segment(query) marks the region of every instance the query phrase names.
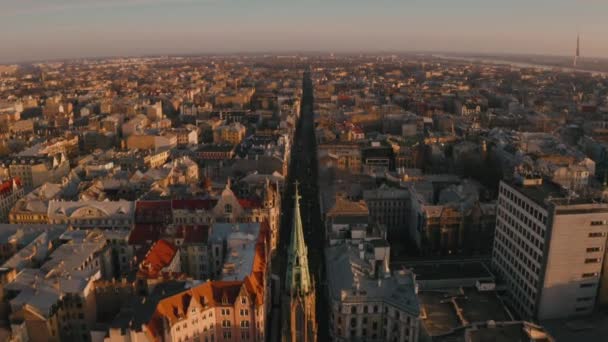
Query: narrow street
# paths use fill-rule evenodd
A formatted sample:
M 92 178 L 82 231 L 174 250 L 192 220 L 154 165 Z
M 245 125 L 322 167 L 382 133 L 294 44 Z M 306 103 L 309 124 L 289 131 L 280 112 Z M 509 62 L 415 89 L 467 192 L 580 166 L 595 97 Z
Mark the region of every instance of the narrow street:
M 301 105 L 300 119 L 298 121 L 292 147 L 291 161 L 282 202 L 282 218 L 278 250 L 273 261 L 273 272 L 281 277 L 281 284 L 286 271 L 286 254 L 289 242 L 293 211 L 294 184 L 297 180 L 300 185 L 302 223 L 303 221 L 305 237 L 308 248 L 309 267 L 316 285 L 317 318 L 319 330 L 318 341 L 329 341 L 328 303 L 323 288 L 325 283 L 324 246 L 325 228 L 320 213 L 318 182 L 317 153 L 314 125 L 314 106 L 313 85 L 310 72 L 306 71 L 303 76 L 303 93 Z M 281 308 L 280 303 L 274 307 L 273 312 L 280 312 Z M 272 291 L 281 291 L 274 287 Z

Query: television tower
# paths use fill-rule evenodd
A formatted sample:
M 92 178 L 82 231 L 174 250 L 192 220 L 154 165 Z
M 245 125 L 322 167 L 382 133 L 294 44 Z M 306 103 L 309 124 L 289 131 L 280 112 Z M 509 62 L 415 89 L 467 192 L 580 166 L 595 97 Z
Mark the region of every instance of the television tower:
M 577 63 L 578 59 L 580 56 L 580 34 L 577 33 L 577 43 L 576 50 L 573 62 L 573 67 L 577 68 Z

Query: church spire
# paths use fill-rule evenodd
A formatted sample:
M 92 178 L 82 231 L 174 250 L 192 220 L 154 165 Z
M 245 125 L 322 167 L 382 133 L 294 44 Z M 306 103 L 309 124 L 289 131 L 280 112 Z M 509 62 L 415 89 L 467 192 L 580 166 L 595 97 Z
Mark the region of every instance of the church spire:
M 283 319 L 282 330 L 282 342 L 317 342 L 316 304 L 315 290 L 310 276 L 307 253 L 307 248 L 305 242 L 301 217 L 299 200 L 301 199 L 299 193 L 298 184 L 296 181 L 295 188 L 293 221 L 292 225 L 291 238 L 287 258 L 287 266 L 284 296 L 282 304 L 282 315 Z
M 307 249 L 305 242 L 301 217 L 299 200 L 301 199 L 298 187 L 299 184 L 296 180 L 295 188 L 293 221 L 291 234 L 291 238 L 288 253 L 288 260 L 286 282 L 286 290 L 292 294 L 306 294 L 310 292 L 312 288 L 308 264 Z

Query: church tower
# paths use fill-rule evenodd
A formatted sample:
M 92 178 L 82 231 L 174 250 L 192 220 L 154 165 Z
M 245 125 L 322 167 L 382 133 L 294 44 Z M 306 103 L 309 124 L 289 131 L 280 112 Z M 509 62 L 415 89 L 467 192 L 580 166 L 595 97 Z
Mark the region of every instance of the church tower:
M 296 181 L 295 188 L 295 200 L 290 243 L 287 256 L 288 260 L 282 304 L 283 306 L 282 342 L 317 342 L 317 336 L 316 307 L 315 288 L 310 275 L 307 253 L 307 249 L 304 238 L 303 227 L 301 219 L 299 202 L 300 198 L 298 190 L 298 184 Z

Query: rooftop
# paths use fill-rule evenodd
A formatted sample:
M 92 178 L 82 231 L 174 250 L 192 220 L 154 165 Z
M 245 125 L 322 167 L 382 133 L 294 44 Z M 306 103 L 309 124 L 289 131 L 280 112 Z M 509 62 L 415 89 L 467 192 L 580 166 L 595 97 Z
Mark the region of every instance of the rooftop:
M 172 244 L 164 240 L 158 240 L 150 249 L 141 263 L 138 275 L 150 278 L 155 278 L 160 275 L 161 271 L 166 267 L 170 265 L 178 252 L 178 249 Z
M 449 333 L 460 327 L 479 322 L 484 322 L 488 320 L 501 321 L 510 321 L 511 317 L 494 290 L 481 292 L 474 288 L 455 288 L 453 289 L 438 291 L 420 291 L 418 295 L 420 300 L 424 327 L 430 336 L 438 336 Z
M 532 185 L 524 185 L 518 182 L 510 182 L 508 185 L 523 195 L 544 208 L 548 208 L 550 203 L 558 207 L 571 207 L 572 210 L 597 210 L 601 212 L 608 211 L 608 204 L 590 196 L 583 194 L 569 193 L 568 190 L 557 184 L 547 180 L 541 180 Z M 567 208 L 561 208 L 563 211 Z
M 358 301 L 383 301 L 415 315 L 419 314 L 420 309 L 417 296 L 414 276 L 411 272 L 405 271 L 395 272 L 391 275 L 382 275 L 375 279 L 368 274 L 364 274 L 364 270 L 370 271 L 370 264 L 366 261 L 361 259 L 356 247 L 346 244 L 342 244 L 337 246 L 326 248 L 327 281 L 330 295 L 333 300 L 347 302 L 351 299 Z
M 355 215 L 360 216 L 369 216 L 369 210 L 367 204 L 363 201 L 352 201 L 342 196 L 336 196 L 336 199 L 334 205 L 327 214 L 329 216 Z

